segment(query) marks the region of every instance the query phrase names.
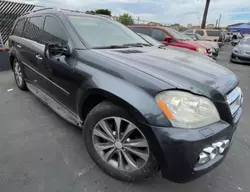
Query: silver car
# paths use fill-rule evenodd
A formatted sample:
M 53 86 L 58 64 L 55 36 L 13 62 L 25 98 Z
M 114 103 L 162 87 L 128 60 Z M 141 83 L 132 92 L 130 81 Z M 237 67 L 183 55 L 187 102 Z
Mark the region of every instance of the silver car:
M 238 44 L 235 46 L 231 55 L 231 62 L 243 63 L 250 64 L 250 36 L 246 36 L 241 40 L 240 40 Z

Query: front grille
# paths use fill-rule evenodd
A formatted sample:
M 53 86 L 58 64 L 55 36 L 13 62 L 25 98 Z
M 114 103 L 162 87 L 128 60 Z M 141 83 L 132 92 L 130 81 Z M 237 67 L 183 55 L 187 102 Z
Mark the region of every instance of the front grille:
M 241 106 L 243 99 L 243 95 L 240 87 L 236 87 L 234 90 L 229 93 L 226 97 L 228 105 L 229 105 L 232 116 L 234 116 L 238 110 Z

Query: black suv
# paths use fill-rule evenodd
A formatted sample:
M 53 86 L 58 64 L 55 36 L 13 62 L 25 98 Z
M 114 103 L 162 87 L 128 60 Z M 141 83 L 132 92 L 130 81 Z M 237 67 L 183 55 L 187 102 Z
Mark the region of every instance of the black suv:
M 86 147 L 93 160 L 108 174 L 120 180 L 132 181 L 149 177 L 160 168 L 164 177 L 175 182 L 187 182 L 207 172 L 220 164 L 226 155 L 230 146 L 241 115 L 242 93 L 238 85 L 237 77 L 229 70 L 220 66 L 208 59 L 172 49 L 158 49 L 152 46 L 134 32 L 121 24 L 106 17 L 53 9 L 44 9 L 35 11 L 22 15 L 15 23 L 9 40 L 10 52 L 10 61 L 14 74 L 17 86 L 23 90 L 28 89 L 65 119 L 82 128 Z

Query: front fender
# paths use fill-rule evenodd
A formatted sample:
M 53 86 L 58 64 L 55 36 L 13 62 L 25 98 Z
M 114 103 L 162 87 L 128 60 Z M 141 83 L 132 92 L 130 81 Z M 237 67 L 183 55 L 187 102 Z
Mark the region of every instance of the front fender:
M 101 78 L 92 77 L 92 78 L 87 80 L 83 82 L 77 93 L 77 110 L 80 117 L 81 117 L 81 110 L 83 106 L 84 108 L 84 103 L 87 98 L 92 95 L 100 95 L 112 101 L 119 104 L 125 104 L 128 108 L 129 112 L 132 112 L 137 119 L 143 123 L 153 125 L 162 126 L 166 126 L 170 125 L 170 123 L 161 110 L 156 102 L 154 97 L 139 87 L 132 84 L 126 81 L 114 76 L 108 76 L 102 75 Z

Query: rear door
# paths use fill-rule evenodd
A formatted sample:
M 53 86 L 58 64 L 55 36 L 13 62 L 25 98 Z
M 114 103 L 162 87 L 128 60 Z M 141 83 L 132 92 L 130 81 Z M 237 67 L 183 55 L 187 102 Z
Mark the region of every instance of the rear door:
M 27 80 L 32 82 L 38 85 L 41 79 L 40 66 L 41 59 L 40 55 L 44 52 L 44 45 L 40 43 L 40 38 L 41 30 L 43 25 L 44 19 L 42 16 L 35 16 L 37 17 L 32 17 L 28 18 L 25 24 L 23 34 L 22 41 L 20 45 L 17 45 L 20 51 L 19 51 L 21 55 L 21 61 L 23 65 L 24 73 Z

